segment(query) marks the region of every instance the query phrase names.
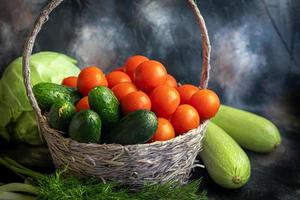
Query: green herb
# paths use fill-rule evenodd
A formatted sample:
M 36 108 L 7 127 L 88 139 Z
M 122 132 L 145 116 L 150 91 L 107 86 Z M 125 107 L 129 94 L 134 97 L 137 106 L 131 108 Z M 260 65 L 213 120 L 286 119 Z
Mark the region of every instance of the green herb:
M 64 177 L 65 171 L 58 171 L 54 174 L 50 175 L 46 175 L 36 172 L 35 172 L 20 165 L 14 161 L 8 158 L 0 158 L 0 164 L 4 165 L 16 173 L 22 176 L 26 175 L 32 178 L 30 183 L 37 186 L 28 186 L 27 184 L 15 185 L 16 188 L 9 187 L 9 191 L 4 191 L 4 189 L 7 185 L 0 186 L 0 191 L 6 192 L 5 195 L 22 195 L 18 193 L 11 193 L 21 191 L 32 195 L 33 196 L 26 195 L 27 199 L 34 198 L 32 199 L 47 200 L 57 200 L 55 199 L 65 200 L 69 199 L 76 200 L 126 200 L 130 199 L 137 200 L 143 199 L 152 200 L 170 200 L 174 199 L 189 200 L 203 200 L 207 199 L 205 192 L 199 193 L 198 192 L 199 185 L 201 181 L 200 180 L 192 182 L 183 186 L 178 186 L 173 184 L 157 185 L 146 185 L 139 190 L 134 192 L 123 186 L 114 182 L 110 182 L 104 183 L 94 178 L 80 179 L 71 176 L 67 177 Z M 0 192 L 0 199 L 2 199 L 2 195 Z

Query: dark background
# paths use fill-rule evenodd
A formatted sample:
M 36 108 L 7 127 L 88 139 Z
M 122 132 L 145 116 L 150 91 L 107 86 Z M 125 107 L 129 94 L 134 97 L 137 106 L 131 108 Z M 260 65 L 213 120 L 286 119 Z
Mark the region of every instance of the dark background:
M 202 188 L 207 190 L 210 199 L 300 199 L 300 132 L 300 117 L 298 105 L 300 101 L 300 0 L 233 0 L 229 1 L 217 0 L 196 1 L 206 21 L 212 45 L 212 68 L 209 86 L 219 94 L 223 103 L 248 110 L 262 115 L 272 120 L 280 129 L 282 136 L 282 144 L 275 152 L 268 154 L 259 154 L 246 151 L 251 159 L 252 171 L 252 176 L 249 182 L 244 188 L 237 190 L 226 190 L 219 187 L 214 184 L 203 169 L 196 169 L 193 178 L 204 176 Z M 61 52 L 74 57 L 79 60 L 79 67 L 95 64 L 107 71 L 123 64 L 127 56 L 135 54 L 141 54 L 160 61 L 166 66 L 170 74 L 174 75 L 179 82 L 186 83 L 198 84 L 201 70 L 201 38 L 192 13 L 185 0 L 66 0 L 51 16 L 41 32 L 35 46 L 34 52 L 49 50 Z M 40 9 L 48 0 L 0 0 L 0 74 L 13 59 L 21 55 L 24 40 Z M 1 152 L 9 148 L 6 144 L 5 149 L 0 147 Z M 21 156 L 25 157 L 29 152 L 25 151 Z

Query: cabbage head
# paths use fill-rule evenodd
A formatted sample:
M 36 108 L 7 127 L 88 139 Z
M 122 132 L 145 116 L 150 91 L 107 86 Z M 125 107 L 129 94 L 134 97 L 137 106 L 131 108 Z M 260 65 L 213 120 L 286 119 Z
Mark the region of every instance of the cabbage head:
M 38 145 L 42 143 L 39 137 L 37 126 L 34 114 L 31 106 L 26 95 L 22 72 L 22 57 L 19 57 L 10 64 L 9 65 L 4 72 L 0 81 L 0 135 L 7 140 L 19 141 L 34 145 Z M 77 61 L 63 54 L 52 52 L 41 52 L 32 55 L 30 58 L 31 82 L 33 86 L 40 82 L 45 82 L 60 83 L 65 77 L 72 76 L 77 76 L 81 70 L 76 65 Z

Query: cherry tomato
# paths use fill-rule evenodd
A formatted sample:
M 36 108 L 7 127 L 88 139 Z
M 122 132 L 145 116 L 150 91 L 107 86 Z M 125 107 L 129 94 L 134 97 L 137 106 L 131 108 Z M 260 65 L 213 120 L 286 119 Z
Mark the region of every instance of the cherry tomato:
M 179 94 L 176 89 L 167 85 L 162 85 L 157 87 L 151 92 L 150 97 L 152 104 L 152 109 L 156 114 L 158 117 L 162 117 L 167 118 L 174 113 L 180 102 L 180 98 Z
M 120 83 L 116 85 L 111 89 L 119 101 L 120 103 L 124 97 L 132 92 L 137 91 L 137 88 L 132 83 L 128 83 L 124 82 L 126 83 Z
M 114 69 L 113 68 L 112 72 L 115 71 L 119 71 L 124 72 L 124 67 L 119 67 Z
M 164 84 L 166 80 L 167 76 L 167 72 L 165 68 L 160 62 L 152 60 L 150 60 L 142 63 L 137 67 L 134 73 L 134 77 L 135 85 L 140 89 L 146 92 L 150 91 L 156 87 Z
M 173 126 L 176 133 L 177 134 L 179 135 L 187 132 L 191 130 L 192 129 L 196 128 L 199 126 L 200 120 L 197 110 L 193 107 L 187 104 L 183 104 L 178 107 L 174 113 L 171 118 L 171 123 Z
M 84 97 L 77 102 L 76 106 L 76 110 L 78 113 L 78 111 L 90 109 L 89 103 L 88 100 L 88 96 L 86 96 Z
M 158 118 L 158 125 L 157 129 L 155 133 L 151 139 L 152 142 L 157 141 L 164 141 L 169 140 L 175 137 L 175 134 L 174 129 L 172 125 L 167 119 L 163 118 Z
M 176 80 L 172 75 L 168 74 L 166 80 L 165 84 L 171 87 L 172 87 L 176 88 L 177 86 L 177 81 Z
M 71 77 L 68 77 L 64 79 L 63 78 L 62 85 L 63 85 L 74 88 L 78 87 L 77 86 L 77 77 L 73 76 L 69 76 Z
M 190 100 L 190 99 L 193 95 L 194 94 L 199 90 L 199 88 L 193 85 L 187 84 L 183 84 L 185 85 L 182 85 L 178 87 L 177 88 L 178 93 L 179 91 L 180 97 L 180 104 L 189 104 Z
M 201 119 L 202 120 L 210 119 L 210 118 L 214 117 L 218 110 L 220 106 L 220 101 L 216 93 L 211 90 L 207 89 L 202 89 L 198 91 L 191 97 L 190 101 L 190 105 L 191 105 L 196 108 L 196 109 L 198 112 Z
M 85 96 L 87 96 L 90 90 L 97 86 L 107 86 L 108 84 L 104 74 L 103 74 L 102 70 L 94 66 L 91 66 L 84 68 L 80 73 L 78 77 L 77 86 L 78 91 Z
M 134 72 L 138 66 L 140 64 L 145 61 L 150 60 L 147 57 L 139 55 L 134 55 L 136 56 L 132 56 L 128 58 L 127 59 L 124 65 L 124 71 L 130 76 L 131 80 L 135 80 L 132 78 L 134 78 L 133 75 L 134 77 Z
M 108 87 L 111 88 L 120 83 L 129 82 L 131 82 L 131 79 L 130 78 L 126 73 L 118 71 L 112 71 L 114 72 L 110 72 L 106 77 L 108 83 Z
M 124 114 L 128 114 L 130 112 L 142 109 L 151 110 L 151 102 L 148 96 L 148 95 L 141 91 L 136 91 L 127 95 L 122 99 L 121 104 L 122 110 Z

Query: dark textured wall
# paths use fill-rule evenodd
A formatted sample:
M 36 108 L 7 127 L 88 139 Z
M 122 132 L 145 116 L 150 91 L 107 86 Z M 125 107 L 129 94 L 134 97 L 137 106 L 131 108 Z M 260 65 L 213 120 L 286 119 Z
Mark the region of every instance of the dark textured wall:
M 197 2 L 206 20 L 212 44 L 212 69 L 210 86 L 219 92 L 224 103 L 230 104 L 255 111 L 259 110 L 280 123 L 285 123 L 289 126 L 298 127 L 295 117 L 297 113 L 291 104 L 300 100 L 299 93 L 300 59 L 299 8 L 299 1 L 294 0 L 232 1 L 209 0 Z M 201 59 L 200 36 L 192 14 L 184 1 L 176 0 L 149 0 L 135 1 L 129 0 L 121 1 L 115 0 L 107 1 L 85 0 L 80 1 L 66 0 L 64 4 L 53 13 L 49 21 L 41 32 L 35 47 L 35 51 L 50 50 L 62 52 L 75 57 L 80 61 L 79 66 L 95 64 L 107 71 L 122 64 L 126 57 L 135 54 L 143 54 L 163 62 L 171 73 L 176 76 L 179 81 L 198 84 L 200 75 Z M 47 0 L 15 0 L 7 1 L 3 0 L 0 5 L 0 45 L 0 66 L 1 72 L 11 60 L 21 54 L 24 39 L 39 10 Z
M 289 177 L 299 169 L 300 164 L 292 161 L 296 159 L 300 149 L 295 141 L 299 141 L 299 135 L 295 137 L 300 127 L 298 104 L 300 100 L 300 1 L 294 0 L 233 0 L 229 1 L 215 0 L 196 1 L 206 20 L 212 45 L 212 65 L 211 80 L 209 86 L 218 92 L 224 103 L 247 109 L 261 114 L 271 119 L 281 128 L 284 138 L 282 147 L 271 156 L 262 158 L 258 155 L 251 155 L 254 173 L 252 181 L 246 190 L 250 199 L 255 192 L 260 192 L 259 183 L 268 188 L 267 182 L 278 187 L 277 194 L 272 190 L 262 189 L 261 198 L 270 195 L 276 199 L 286 199 L 287 192 L 292 193 L 291 199 L 297 195 L 295 183 L 300 184 L 300 174 L 296 174 L 290 182 L 276 181 L 274 173 L 289 171 Z M 126 57 L 135 54 L 142 54 L 161 61 L 180 82 L 198 84 L 201 70 L 201 42 L 198 28 L 195 23 L 194 18 L 185 1 L 177 0 L 66 0 L 64 4 L 53 13 L 49 21 L 41 32 L 35 46 L 35 51 L 53 50 L 68 54 L 78 59 L 80 68 L 94 63 L 106 71 L 123 64 Z M 46 0 L 1 0 L 0 7 L 0 71 L 3 71 L 10 61 L 21 54 L 24 39 L 40 8 L 45 4 Z M 279 162 L 291 162 L 291 166 L 282 165 L 270 171 L 269 177 L 259 178 L 266 168 Z M 272 179 L 268 182 L 264 179 Z

